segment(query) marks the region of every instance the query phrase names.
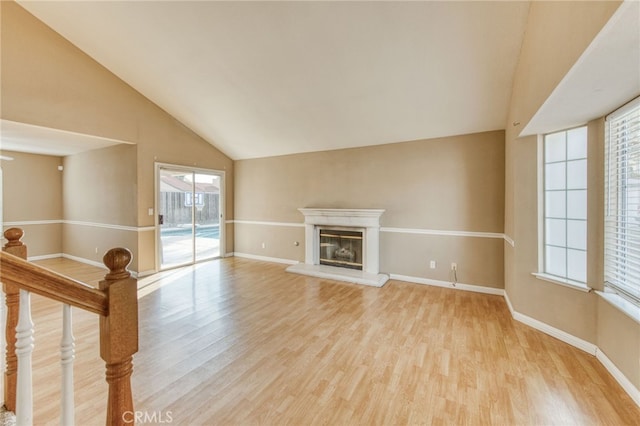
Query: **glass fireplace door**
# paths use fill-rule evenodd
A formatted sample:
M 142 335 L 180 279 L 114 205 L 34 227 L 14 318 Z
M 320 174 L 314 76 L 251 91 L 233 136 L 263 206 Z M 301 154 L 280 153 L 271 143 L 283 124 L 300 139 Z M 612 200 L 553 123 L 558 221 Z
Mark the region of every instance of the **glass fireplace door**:
M 339 267 L 361 270 L 363 269 L 363 232 L 357 231 L 334 229 L 320 229 L 319 233 L 320 239 L 320 264 Z

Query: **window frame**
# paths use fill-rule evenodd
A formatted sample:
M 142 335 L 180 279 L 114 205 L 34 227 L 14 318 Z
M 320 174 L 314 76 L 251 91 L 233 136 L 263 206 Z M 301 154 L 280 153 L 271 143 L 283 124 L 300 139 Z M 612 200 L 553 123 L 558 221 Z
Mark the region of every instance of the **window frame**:
M 640 236 L 629 230 L 631 216 L 626 206 L 630 203 L 627 188 L 629 171 L 628 166 L 631 157 L 640 155 L 640 97 L 629 102 L 605 117 L 605 126 L 604 203 L 604 284 L 604 292 L 613 293 L 635 306 L 640 308 L 640 280 L 632 285 L 615 282 L 612 276 L 619 274 L 610 272 L 613 267 L 628 265 L 629 262 L 612 261 L 611 251 L 622 245 L 627 246 L 630 242 L 640 245 Z M 636 146 L 629 148 L 622 159 L 615 162 L 615 170 L 611 171 L 612 161 L 612 123 L 630 113 L 636 113 L 639 120 L 631 130 L 631 140 L 625 143 L 633 141 L 635 136 L 637 142 Z M 612 244 L 610 236 L 612 227 L 616 230 L 623 229 L 622 234 L 626 237 L 621 244 L 619 238 L 614 239 L 615 243 Z M 610 219 L 619 217 L 619 212 L 622 212 L 622 219 Z M 618 204 L 621 197 L 623 206 L 619 208 Z M 640 210 L 640 198 L 636 202 Z M 616 174 L 614 178 L 610 178 L 612 174 Z M 629 276 L 623 273 L 624 278 Z
M 586 133 L 585 140 L 585 157 L 569 159 L 567 155 L 567 146 L 565 145 L 565 158 L 561 162 L 565 163 L 565 169 L 569 162 L 584 160 L 588 166 L 588 126 L 586 124 L 554 131 L 538 136 L 537 147 L 538 181 L 537 183 L 538 189 L 538 272 L 532 273 L 536 278 L 586 292 L 593 290 L 588 285 L 587 268 L 588 252 L 585 240 L 585 282 L 569 278 L 568 267 L 563 276 L 547 272 L 546 249 L 548 245 L 547 236 L 547 206 L 546 197 L 548 190 L 545 185 L 547 178 L 546 174 L 547 166 L 545 153 L 546 137 L 560 133 L 565 133 L 565 144 L 567 143 L 567 135 L 570 131 L 584 128 Z M 569 221 L 574 219 L 569 216 L 565 199 L 565 210 L 563 220 L 565 220 L 565 233 Z M 563 190 L 567 193 L 574 190 L 567 187 L 568 176 L 565 171 Z M 564 248 L 567 252 L 574 249 L 569 244 L 565 236 Z M 585 219 L 578 219 L 585 222 L 585 229 L 588 223 L 588 209 L 585 205 Z M 587 182 L 584 189 L 588 195 L 589 190 Z M 584 233 L 586 238 L 588 230 Z M 585 171 L 585 181 L 587 172 Z

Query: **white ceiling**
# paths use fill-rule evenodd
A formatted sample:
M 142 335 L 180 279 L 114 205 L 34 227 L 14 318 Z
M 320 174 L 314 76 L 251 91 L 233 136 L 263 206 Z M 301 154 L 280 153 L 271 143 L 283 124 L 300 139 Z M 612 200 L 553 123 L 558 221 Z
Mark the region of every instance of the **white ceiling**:
M 505 128 L 512 83 L 529 7 L 529 2 L 282 2 L 142 1 L 138 2 L 80 1 L 19 1 L 22 6 L 169 113 L 234 159 L 241 159 L 388 143 L 501 129 Z
M 592 119 L 604 116 L 640 94 L 640 1 L 634 0 L 623 3 L 559 84 L 523 130 L 521 136 L 541 134 L 582 125 Z
M 0 120 L 0 150 L 32 153 L 45 155 L 62 156 L 77 154 L 82 152 L 106 147 L 127 142 L 100 137 L 59 130 L 5 120 Z
M 502 1 L 494 2 L 347 2 L 81 1 L 18 1 L 21 5 L 158 105 L 234 159 L 240 159 L 361 146 L 471 133 L 505 128 L 513 77 L 526 24 L 529 2 Z M 604 115 L 640 93 L 640 1 L 626 0 L 521 133 L 525 136 L 574 126 Z M 39 128 L 14 128 L 13 138 L 32 152 L 70 154 L 82 148 L 77 135 L 66 147 L 66 139 L 52 135 L 48 145 Z M 98 141 L 88 138 L 86 147 L 98 147 Z M 7 147 L 3 122 L 3 149 Z M 29 138 L 38 142 L 29 146 Z

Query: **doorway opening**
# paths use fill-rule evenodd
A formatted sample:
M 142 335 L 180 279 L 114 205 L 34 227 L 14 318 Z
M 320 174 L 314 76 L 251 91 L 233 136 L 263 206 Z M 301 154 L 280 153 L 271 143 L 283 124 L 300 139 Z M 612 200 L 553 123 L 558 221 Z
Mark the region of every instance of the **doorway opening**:
M 188 168 L 174 165 L 156 163 L 156 222 L 159 270 L 192 264 L 202 261 L 221 257 L 224 244 L 224 172 L 212 170 Z

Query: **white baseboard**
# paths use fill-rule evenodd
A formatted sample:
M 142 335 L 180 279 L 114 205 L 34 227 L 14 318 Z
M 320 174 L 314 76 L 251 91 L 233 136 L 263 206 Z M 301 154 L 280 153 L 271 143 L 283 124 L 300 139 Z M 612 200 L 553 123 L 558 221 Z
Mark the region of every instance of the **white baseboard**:
M 82 263 L 101 268 L 107 270 L 106 266 L 102 263 L 94 261 L 84 258 L 71 255 L 64 253 L 55 253 L 51 254 L 36 256 L 32 256 L 28 257 L 27 261 L 35 261 L 56 258 L 64 258 L 76 261 Z M 156 273 L 155 269 L 148 271 L 144 271 L 139 273 L 134 271 L 130 271 L 132 277 L 137 279 Z
M 152 275 L 156 273 L 158 271 L 152 270 L 147 270 L 149 271 L 144 271 L 136 273 L 132 271 L 132 276 L 134 276 L 136 278 L 140 278 Z
M 431 279 L 416 277 L 401 275 L 393 273 L 389 275 L 391 279 L 414 283 L 419 284 L 428 285 L 473 292 L 503 296 L 504 294 L 504 290 L 499 288 L 495 288 L 483 286 L 460 283 L 454 285 L 450 282 Z
M 87 265 L 95 266 L 107 270 L 107 267 L 103 263 L 67 254 L 62 254 L 62 257 L 82 263 L 89 264 Z M 130 269 L 131 277 L 136 279 L 144 277 L 155 273 L 157 272 L 153 270 L 140 272 L 132 271 Z
M 598 348 L 596 352 L 596 357 L 600 362 L 609 372 L 622 387 L 629 395 L 640 408 L 640 389 L 636 388 L 629 380 L 615 365 L 604 353 L 603 351 Z
M 515 311 L 505 291 L 504 297 L 512 317 L 516 320 L 553 337 L 595 356 L 640 408 L 640 390 L 633 385 L 629 380 L 602 351 L 598 346 L 570 334 L 533 318 Z
M 62 257 L 82 263 L 98 267 L 105 269 L 107 269 L 105 265 L 103 263 L 72 255 L 64 253 L 63 252 Z
M 51 254 L 35 256 L 28 256 L 27 259 L 29 261 L 35 261 L 49 259 L 55 258 L 59 258 L 63 257 L 63 253 L 55 253 Z
M 250 259 L 276 263 L 287 264 L 292 265 L 300 263 L 300 262 L 288 259 L 269 257 L 243 253 L 233 252 L 233 256 Z
M 504 297 L 508 308 L 513 318 L 515 312 L 513 307 L 508 296 L 508 295 L 505 290 L 504 295 Z
M 593 344 L 547 324 L 519 312 L 515 311 L 506 293 L 505 294 L 505 299 L 512 316 L 516 320 L 544 333 L 549 335 L 573 346 L 595 356 L 598 348 Z

